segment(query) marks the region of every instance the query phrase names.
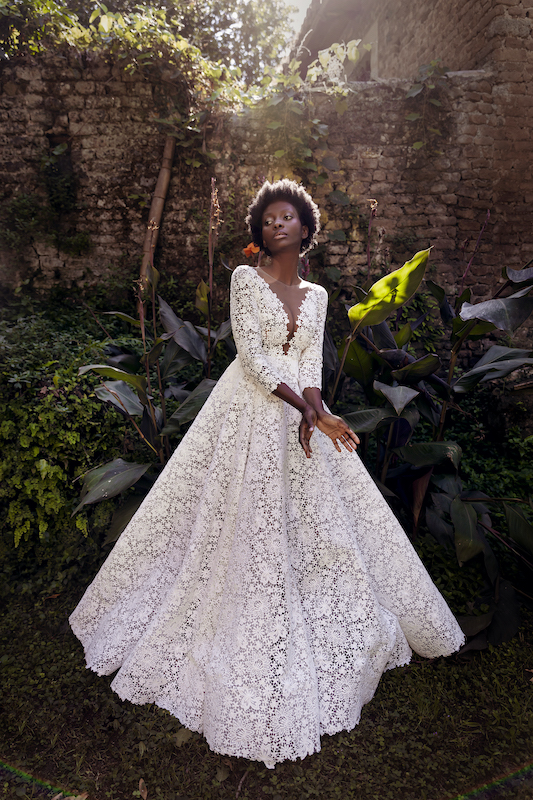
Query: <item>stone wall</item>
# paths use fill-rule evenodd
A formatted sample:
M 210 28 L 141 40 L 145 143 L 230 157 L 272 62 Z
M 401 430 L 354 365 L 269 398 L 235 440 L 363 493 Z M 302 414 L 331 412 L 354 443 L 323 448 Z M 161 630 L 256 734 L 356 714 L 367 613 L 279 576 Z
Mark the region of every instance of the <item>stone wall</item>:
M 392 80 L 353 84 L 348 109 L 340 118 L 326 98 L 319 105 L 318 114 L 331 125 L 327 152 L 338 159 L 340 170 L 328 173 L 327 183 L 311 189 L 324 214 L 325 266 L 339 265 L 346 287 L 365 273 L 368 197 L 379 201 L 372 248 L 377 248 L 376 273 L 409 257 L 414 251 L 432 245 L 433 274 L 450 289 L 456 287 L 489 208 L 492 216 L 469 278 L 476 300 L 486 296 L 505 264 L 517 268 L 533 256 L 532 181 L 529 158 L 532 98 L 527 81 L 511 80 L 499 71 L 470 71 L 451 75 L 438 121 L 444 135 L 440 141 L 441 156 L 412 149 L 416 132 L 405 117 L 414 107 L 405 97 L 406 81 Z M 32 275 L 35 287 L 92 283 L 121 271 L 136 271 L 149 209 L 143 204 L 155 187 L 165 139 L 154 120 L 179 90 L 171 74 L 128 74 L 112 63 L 84 60 L 69 54 L 50 54 L 37 61 L 21 59 L 2 64 L 0 75 L 0 184 L 5 208 L 16 193 L 32 193 L 46 201 L 40 165 L 49 148 L 65 141 L 77 186 L 77 211 L 70 214 L 72 230 L 90 234 L 91 251 L 79 256 L 62 254 L 41 234 L 16 254 L 4 247 L 0 255 L 2 283 L 11 288 Z M 176 159 L 160 235 L 160 266 L 165 273 L 196 279 L 205 272 L 210 176 L 217 177 L 225 223 L 220 244 L 232 265 L 242 260 L 241 247 L 249 241 L 242 222 L 246 205 L 262 178 L 290 172 L 289 166 L 272 157 L 273 146 L 263 120 L 249 115 L 220 117 L 211 127 L 207 147 L 218 155 L 209 168 L 187 168 L 180 155 Z M 349 195 L 350 206 L 334 205 L 329 196 L 337 188 Z M 329 234 L 343 229 L 347 242 L 329 241 Z

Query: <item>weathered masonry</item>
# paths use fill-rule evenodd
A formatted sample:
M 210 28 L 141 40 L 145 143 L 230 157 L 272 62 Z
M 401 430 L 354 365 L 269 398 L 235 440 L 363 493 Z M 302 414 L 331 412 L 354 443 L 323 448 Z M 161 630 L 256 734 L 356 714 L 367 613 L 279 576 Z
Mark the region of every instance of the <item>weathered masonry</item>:
M 352 82 L 347 111 L 340 117 L 326 97 L 319 104 L 320 117 L 331 126 L 328 140 L 315 155 L 318 161 L 327 153 L 336 157 L 340 169 L 328 172 L 328 182 L 311 190 L 324 213 L 325 262 L 339 267 L 346 283 L 366 265 L 366 225 L 369 197 L 379 201 L 374 235 L 378 254 L 376 269 L 402 261 L 415 250 L 433 244 L 432 261 L 441 282 L 451 288 L 459 280 L 489 208 L 492 215 L 469 279 L 476 300 L 485 296 L 505 264 L 518 268 L 533 256 L 533 180 L 529 153 L 533 98 L 531 71 L 533 44 L 528 6 L 519 2 L 458 2 L 454 0 L 399 2 L 376 0 L 372 19 L 368 0 L 353 1 L 354 26 L 366 31 L 377 30 L 373 79 Z M 32 275 L 35 287 L 82 285 L 138 263 L 148 214 L 146 202 L 155 188 L 165 137 L 155 122 L 173 91 L 172 71 L 128 74 L 110 60 L 85 58 L 69 51 L 2 62 L 0 69 L 0 191 L 4 208 L 21 194 L 44 198 L 42 164 L 52 147 L 65 143 L 62 166 L 72 177 L 76 198 L 65 214 L 74 241 L 87 241 L 87 247 L 63 252 L 46 235 L 30 230 L 15 251 L 3 244 L 0 251 L 0 281 L 11 288 Z M 288 173 L 290 167 L 274 158 L 265 124 L 251 116 L 221 116 L 211 130 L 208 148 L 218 154 L 210 168 L 191 169 L 176 159 L 159 240 L 162 270 L 194 279 L 205 273 L 205 242 L 211 174 L 217 178 L 225 224 L 226 258 L 238 264 L 247 237 L 242 224 L 246 204 L 262 177 Z M 451 70 L 434 121 L 443 135 L 429 150 L 413 150 L 417 130 L 405 117 L 416 108 L 416 99 L 405 99 L 418 63 L 441 55 Z M 328 196 L 338 188 L 350 197 L 349 208 L 332 204 Z M 392 37 L 401 16 L 403 33 L 399 44 Z M 332 232 L 344 230 L 346 241 L 331 241 Z M 323 2 L 326 12 L 338 4 Z M 459 31 L 454 52 L 450 44 Z

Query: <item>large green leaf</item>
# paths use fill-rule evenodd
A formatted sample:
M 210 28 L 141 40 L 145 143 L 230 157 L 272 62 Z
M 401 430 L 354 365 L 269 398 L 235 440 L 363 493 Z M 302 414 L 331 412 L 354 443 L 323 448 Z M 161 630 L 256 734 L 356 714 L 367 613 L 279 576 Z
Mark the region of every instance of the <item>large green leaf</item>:
M 189 321 L 184 321 L 177 317 L 167 303 L 159 296 L 158 298 L 161 322 L 167 333 L 171 335 L 175 342 L 192 356 L 196 359 L 206 363 L 207 359 L 207 354 L 205 344 L 202 338 Z
M 137 392 L 140 400 L 143 405 L 147 405 L 148 401 L 146 390 L 147 388 L 147 380 L 144 376 L 134 375 L 107 365 L 97 364 L 91 364 L 79 368 L 78 375 L 82 376 L 91 370 L 104 377 L 122 381 L 132 386 Z
M 178 432 L 181 425 L 195 418 L 207 399 L 215 385 L 217 381 L 209 379 L 204 379 L 190 394 L 187 398 L 168 420 L 166 425 L 161 432 L 161 435 L 168 435 Z
M 124 502 L 114 513 L 104 541 L 104 545 L 110 544 L 116 542 L 122 532 L 131 520 L 145 498 L 142 495 L 134 494 L 127 497 Z
M 520 510 L 504 502 L 505 512 L 510 536 L 522 549 L 533 555 L 533 525 L 528 521 Z
M 454 533 L 453 526 L 440 517 L 436 512 L 431 509 L 426 509 L 426 523 L 430 532 L 441 546 L 446 547 L 453 545 L 454 539 Z
M 452 332 L 451 341 L 453 345 L 464 336 L 473 341 L 486 336 L 486 334 L 495 330 L 495 326 L 491 322 L 483 321 L 477 321 L 475 325 L 472 326 L 472 320 L 463 321 L 460 316 L 456 316 L 452 321 Z
M 134 485 L 149 468 L 150 464 L 139 464 L 127 462 L 120 458 L 89 471 L 86 475 L 82 489 L 82 500 L 73 512 L 72 516 L 78 512 L 84 505 L 95 503 L 115 496 Z
M 393 311 L 401 306 L 411 298 L 418 288 L 423 278 L 427 264 L 430 250 L 428 249 L 419 252 L 409 261 L 405 263 L 402 267 L 377 281 L 371 288 L 363 301 L 355 305 L 349 310 L 348 314 L 351 325 L 358 328 L 361 324 L 370 325 L 375 325 L 385 320 Z
M 352 341 L 349 346 L 344 366 L 344 370 L 348 376 L 355 379 L 365 386 L 372 382 L 374 374 L 374 362 L 372 357 L 357 341 Z M 339 356 L 342 357 L 342 350 L 339 350 Z
M 497 379 L 505 377 L 515 370 L 527 366 L 533 365 L 533 358 L 520 358 L 518 359 L 504 359 L 495 361 L 487 364 L 477 365 L 471 370 L 460 377 L 452 387 L 453 391 L 457 393 L 465 393 L 472 390 L 479 383 L 485 383 L 491 380 Z
M 419 392 L 406 386 L 399 386 L 393 387 L 375 380 L 373 384 L 373 387 L 376 392 L 384 396 L 394 408 L 398 416 L 402 412 L 406 405 L 419 395 Z
M 361 433 L 371 432 L 382 425 L 395 421 L 398 417 L 392 412 L 392 408 L 389 407 L 385 408 L 377 408 L 363 409 L 343 415 L 344 419 L 354 432 Z
M 515 298 L 498 298 L 475 304 L 464 303 L 460 311 L 460 316 L 463 321 L 469 321 L 474 319 L 486 321 L 491 323 L 500 330 L 514 332 L 529 316 L 533 310 L 533 297 L 519 297 Z
M 397 344 L 385 320 L 377 325 L 373 325 L 371 329 L 374 342 L 377 347 L 381 349 L 397 349 Z
M 458 468 L 462 454 L 462 449 L 456 442 L 450 441 L 444 442 L 436 442 L 418 443 L 410 444 L 395 450 L 403 459 L 417 467 L 431 466 L 439 464 L 447 459 L 451 460 L 456 469 Z
M 123 381 L 108 381 L 102 386 L 96 387 L 95 394 L 102 400 L 115 406 L 123 413 L 125 412 L 131 416 L 143 415 L 143 406 L 135 393 L 131 387 Z
M 471 504 L 463 502 L 459 497 L 455 497 L 452 502 L 450 508 L 450 512 L 455 533 L 455 541 L 456 551 L 459 563 L 461 565 L 479 553 L 484 551 L 484 543 L 482 537 L 479 535 L 477 527 L 477 515 Z
M 440 368 L 441 364 L 439 357 L 434 354 L 428 354 L 423 357 L 416 360 L 402 368 L 392 372 L 392 377 L 400 383 L 416 383 L 433 373 Z
M 174 340 L 170 340 L 165 349 L 161 365 L 161 372 L 162 376 L 165 380 L 179 372 L 185 366 L 192 363 L 192 356 L 181 348 Z

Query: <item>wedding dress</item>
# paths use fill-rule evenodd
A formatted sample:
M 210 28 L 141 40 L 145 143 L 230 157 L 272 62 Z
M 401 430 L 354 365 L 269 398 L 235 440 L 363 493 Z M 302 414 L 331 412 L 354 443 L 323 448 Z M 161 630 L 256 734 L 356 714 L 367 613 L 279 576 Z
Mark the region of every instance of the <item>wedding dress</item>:
M 356 726 L 363 707 L 372 697 L 383 671 L 410 662 L 411 648 L 426 658 L 447 655 L 459 649 L 465 637 L 396 519 L 355 452 L 337 452 L 329 438 L 316 429 L 311 439 L 312 457 L 307 459 L 297 437 L 302 414 L 271 393 L 282 382 L 299 394 L 307 387 L 320 387 L 327 294 L 321 286 L 305 283 L 298 287 L 285 287 L 254 268 L 242 265 L 233 272 L 231 290 L 231 319 L 238 355 L 215 386 L 213 392 L 71 616 L 71 627 L 84 645 L 88 667 L 103 675 L 118 671 L 111 685 L 121 698 L 137 703 L 155 703 L 175 715 L 187 728 L 203 733 L 214 752 L 264 761 L 270 768 L 278 761 L 303 757 L 320 749 L 320 736 Z

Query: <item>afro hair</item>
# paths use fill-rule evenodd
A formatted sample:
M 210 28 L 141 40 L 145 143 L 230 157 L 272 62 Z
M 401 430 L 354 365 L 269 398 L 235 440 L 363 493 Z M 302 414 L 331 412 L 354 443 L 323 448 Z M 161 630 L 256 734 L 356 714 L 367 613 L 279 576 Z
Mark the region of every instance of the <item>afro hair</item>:
M 318 207 L 303 187 L 294 181 L 285 178 L 273 183 L 266 181 L 256 195 L 249 207 L 246 219 L 254 244 L 262 248 L 267 255 L 271 255 L 263 245 L 262 232 L 262 218 L 265 210 L 271 203 L 281 200 L 286 200 L 297 210 L 300 221 L 303 226 L 307 226 L 309 232 L 307 237 L 302 240 L 301 256 L 317 244 L 317 235 L 320 230 L 320 213 Z

